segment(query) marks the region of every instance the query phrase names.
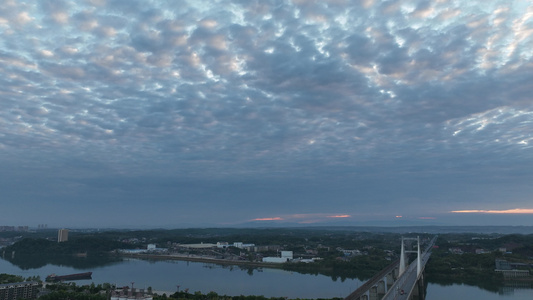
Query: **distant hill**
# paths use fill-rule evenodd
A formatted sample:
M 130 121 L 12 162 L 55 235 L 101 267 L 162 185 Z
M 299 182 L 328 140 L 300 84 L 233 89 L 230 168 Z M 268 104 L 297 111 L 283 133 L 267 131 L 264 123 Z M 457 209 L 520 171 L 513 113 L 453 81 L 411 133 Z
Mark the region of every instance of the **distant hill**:
M 457 226 L 423 225 L 388 226 L 366 225 L 348 225 L 324 224 L 317 226 L 309 226 L 309 224 L 287 223 L 279 223 L 274 221 L 270 222 L 260 221 L 262 222 L 248 222 L 234 227 L 241 228 L 303 228 L 327 230 L 346 230 L 360 232 L 378 232 L 401 233 L 408 233 L 412 232 L 437 234 L 440 233 L 470 233 L 489 234 L 493 233 L 502 234 L 533 234 L 533 226 Z

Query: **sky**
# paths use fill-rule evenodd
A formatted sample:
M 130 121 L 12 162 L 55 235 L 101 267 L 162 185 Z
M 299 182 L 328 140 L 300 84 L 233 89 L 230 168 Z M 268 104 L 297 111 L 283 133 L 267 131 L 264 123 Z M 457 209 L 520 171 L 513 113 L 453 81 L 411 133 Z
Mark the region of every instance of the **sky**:
M 1 225 L 65 227 L 186 227 L 259 225 L 407 225 L 533 225 L 533 4 L 529 1 L 453 1 L 245 0 L 137 1 L 133 0 L 39 1 L 5 0 L 0 8 L 0 198 L 2 205 Z

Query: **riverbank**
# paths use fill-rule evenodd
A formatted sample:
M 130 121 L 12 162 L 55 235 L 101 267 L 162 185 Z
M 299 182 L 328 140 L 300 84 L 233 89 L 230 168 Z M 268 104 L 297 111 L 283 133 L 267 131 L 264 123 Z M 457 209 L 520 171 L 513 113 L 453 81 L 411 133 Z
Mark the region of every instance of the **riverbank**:
M 23 276 L 34 275 L 44 279 L 48 274 L 69 274 L 89 271 L 93 271 L 92 280 L 86 280 L 76 281 L 76 285 L 83 285 L 111 283 L 121 287 L 130 285 L 133 281 L 136 288 L 145 289 L 151 287 L 153 291 L 163 292 L 168 291 L 176 291 L 179 284 L 179 291 L 187 290 L 193 293 L 200 292 L 205 295 L 213 291 L 221 295 L 262 295 L 267 298 L 274 297 L 286 297 L 293 299 L 333 298 L 348 295 L 353 289 L 361 284 L 358 280 L 334 281 L 328 277 L 303 274 L 263 265 L 256 267 L 247 265 L 235 266 L 218 264 L 210 258 L 200 261 L 184 261 L 174 260 L 164 256 L 148 258 L 140 257 L 131 258 L 115 256 L 114 262 L 104 265 L 86 265 L 78 269 L 69 266 L 56 264 L 47 264 L 32 270 L 23 270 L 5 260 L 0 260 L 0 269 L 7 274 L 14 274 Z
M 260 262 L 255 262 L 243 260 L 233 260 L 219 259 L 210 257 L 190 255 L 180 254 L 158 254 L 136 253 L 135 254 L 129 253 L 120 253 L 119 256 L 124 257 L 144 259 L 165 260 L 176 260 L 197 262 L 212 263 L 226 265 L 236 265 L 254 267 L 258 267 L 279 269 L 283 269 L 283 264 Z

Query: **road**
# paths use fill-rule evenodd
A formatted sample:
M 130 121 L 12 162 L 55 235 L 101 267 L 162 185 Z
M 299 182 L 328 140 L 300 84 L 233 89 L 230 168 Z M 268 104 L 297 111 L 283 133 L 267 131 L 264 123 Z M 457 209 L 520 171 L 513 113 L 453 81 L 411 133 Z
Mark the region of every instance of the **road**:
M 417 268 L 417 260 L 414 260 L 400 277 L 393 285 L 389 291 L 381 300 L 407 300 L 416 283 L 418 279 Z M 437 237 L 434 237 L 431 241 L 423 254 L 421 254 L 421 270 L 423 270 L 427 261 L 428 261 L 431 254 L 431 250 L 435 242 Z

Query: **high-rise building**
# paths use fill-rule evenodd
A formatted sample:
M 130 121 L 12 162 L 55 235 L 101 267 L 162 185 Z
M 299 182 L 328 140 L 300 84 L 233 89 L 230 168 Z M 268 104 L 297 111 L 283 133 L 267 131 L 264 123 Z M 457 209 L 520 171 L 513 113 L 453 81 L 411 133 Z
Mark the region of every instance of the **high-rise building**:
M 27 299 L 36 299 L 39 291 L 40 283 L 35 281 L 30 281 L 28 282 L 21 282 L 4 284 L 0 284 L 0 299 L 4 300 Z
M 67 229 L 59 229 L 58 234 L 58 242 L 63 242 L 68 241 L 68 234 L 69 230 Z

